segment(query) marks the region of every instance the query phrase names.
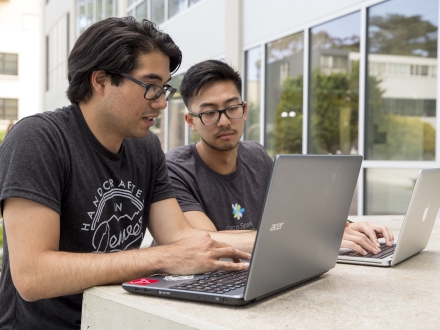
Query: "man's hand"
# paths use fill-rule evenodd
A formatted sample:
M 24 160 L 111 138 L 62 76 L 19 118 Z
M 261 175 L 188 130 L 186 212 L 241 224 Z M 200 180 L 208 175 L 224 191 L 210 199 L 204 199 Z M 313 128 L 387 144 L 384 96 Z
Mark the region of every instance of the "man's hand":
M 368 222 L 357 222 L 348 224 L 344 231 L 343 239 L 341 245 L 342 248 L 349 248 L 365 256 L 369 252 L 376 254 L 380 252 L 378 238 L 385 238 L 386 244 L 387 246 L 391 246 L 394 241 L 394 237 L 390 229 L 384 226 Z
M 217 270 L 225 270 L 230 271 L 247 269 L 250 264 L 241 262 L 240 259 L 249 260 L 252 255 L 238 250 L 225 243 L 216 241 L 211 238 L 207 232 L 201 232 L 193 236 L 182 239 L 176 243 L 152 248 L 153 249 L 162 249 L 161 254 L 163 254 L 164 262 L 165 266 L 159 271 L 166 273 L 176 275 L 183 275 L 205 273 Z M 221 261 L 220 258 L 230 258 L 234 261 Z

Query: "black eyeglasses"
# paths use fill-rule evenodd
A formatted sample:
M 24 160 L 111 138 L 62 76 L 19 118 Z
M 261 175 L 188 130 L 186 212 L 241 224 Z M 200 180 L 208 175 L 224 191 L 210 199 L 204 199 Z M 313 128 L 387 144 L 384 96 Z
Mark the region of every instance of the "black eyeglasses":
M 159 86 L 152 84 L 148 84 L 144 83 L 125 73 L 119 73 L 120 75 L 124 77 L 145 88 L 146 90 L 144 94 L 144 98 L 148 100 L 155 100 L 161 96 L 163 94 L 165 94 L 165 98 L 168 102 L 173 96 L 177 90 L 178 89 L 176 89 L 169 85 L 165 85 L 163 88 Z
M 211 110 L 200 113 L 195 113 L 190 111 L 188 112 L 191 117 L 199 117 L 201 121 L 204 125 L 212 125 L 217 123 L 220 119 L 222 113 L 224 113 L 228 119 L 237 119 L 241 118 L 244 114 L 244 102 L 229 106 L 223 109 L 219 110 Z

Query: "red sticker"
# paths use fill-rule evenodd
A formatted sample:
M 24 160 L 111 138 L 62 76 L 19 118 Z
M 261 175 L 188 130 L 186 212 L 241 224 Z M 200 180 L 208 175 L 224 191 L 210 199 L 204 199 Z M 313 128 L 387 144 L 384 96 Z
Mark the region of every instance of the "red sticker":
M 144 286 L 152 284 L 158 282 L 160 282 L 160 280 L 145 278 L 142 278 L 138 279 L 127 282 L 129 284 L 133 284 L 142 285 Z

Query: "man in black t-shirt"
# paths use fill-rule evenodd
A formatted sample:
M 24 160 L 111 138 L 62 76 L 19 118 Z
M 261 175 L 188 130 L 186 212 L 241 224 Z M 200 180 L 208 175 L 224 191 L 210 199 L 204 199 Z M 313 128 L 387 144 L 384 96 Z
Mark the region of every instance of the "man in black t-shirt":
M 242 82 L 240 76 L 226 63 L 215 60 L 208 60 L 195 65 L 186 72 L 180 87 L 180 93 L 188 110 L 184 117 L 188 126 L 200 135 L 200 142 L 172 150 L 166 154 L 168 170 L 178 202 L 190 224 L 196 228 L 217 232 L 229 232 L 229 243 L 246 251 L 251 251 L 254 242 L 250 236 L 245 236 L 248 240 L 237 234 L 257 228 L 273 162 L 262 146 L 254 142 L 240 142 L 247 114 L 247 103 L 241 98 Z M 394 237 L 389 228 L 368 222 L 347 223 L 341 246 L 352 249 L 362 254 L 379 252 L 377 238 L 384 237 L 388 246 L 393 243 Z
M 140 23 L 131 17 L 107 19 L 94 24 L 79 37 L 69 57 L 69 85 L 67 93 L 72 105 L 57 110 L 28 117 L 18 122 L 7 135 L 0 149 L 0 210 L 3 215 L 4 252 L 3 267 L 0 282 L 0 329 L 80 329 L 82 292 L 92 286 L 119 283 L 155 273 L 185 274 L 202 273 L 219 269 L 240 270 L 247 268 L 246 263 L 221 262 L 219 258 L 249 259 L 250 255 L 226 244 L 228 233 L 209 234 L 205 231 L 193 229 L 186 220 L 175 198 L 165 165 L 165 159 L 158 138 L 149 131 L 155 120 L 175 91 L 168 83 L 181 61 L 181 52 L 168 35 L 156 29 L 154 24 L 145 20 Z M 138 250 L 147 227 L 160 246 Z

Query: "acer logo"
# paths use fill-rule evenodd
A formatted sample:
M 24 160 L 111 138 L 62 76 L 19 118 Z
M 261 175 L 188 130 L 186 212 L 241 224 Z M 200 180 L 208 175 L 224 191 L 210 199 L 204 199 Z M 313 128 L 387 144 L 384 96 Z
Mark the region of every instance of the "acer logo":
M 283 224 L 284 224 L 284 222 L 282 223 L 272 224 L 271 229 L 270 227 L 270 231 L 280 230 L 281 229 Z

